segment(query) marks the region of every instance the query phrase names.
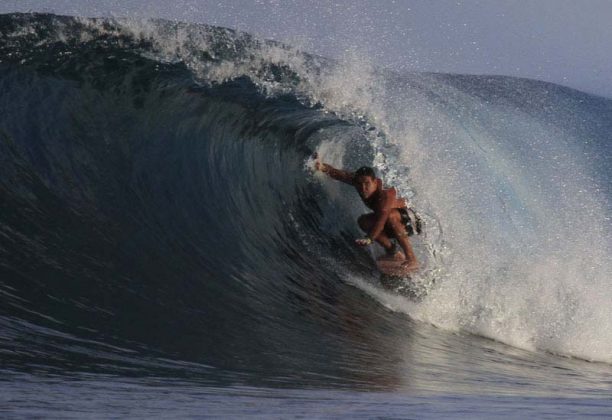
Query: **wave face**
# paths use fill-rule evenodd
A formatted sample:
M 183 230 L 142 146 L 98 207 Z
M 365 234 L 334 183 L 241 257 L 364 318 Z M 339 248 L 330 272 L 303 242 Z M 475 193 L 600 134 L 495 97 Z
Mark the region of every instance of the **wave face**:
M 502 77 L 385 73 L 354 59 L 339 63 L 303 54 L 294 49 L 223 29 L 158 21 L 95 20 L 44 15 L 5 15 L 0 17 L 0 158 L 0 243 L 1 343 L 10 365 L 73 369 L 75 357 L 99 371 L 155 368 L 199 372 L 321 381 L 359 382 L 395 368 L 378 357 L 380 346 L 393 353 L 386 328 L 407 336 L 422 321 L 447 329 L 485 336 L 517 347 L 611 363 L 612 328 L 610 250 L 612 101 L 546 83 Z M 417 281 L 436 284 L 419 303 L 382 291 L 372 267 L 372 255 L 351 245 L 359 232 L 354 219 L 364 210 L 351 190 L 311 173 L 309 156 L 315 151 L 336 166 L 372 165 L 424 214 L 428 235 L 413 242 L 427 269 Z

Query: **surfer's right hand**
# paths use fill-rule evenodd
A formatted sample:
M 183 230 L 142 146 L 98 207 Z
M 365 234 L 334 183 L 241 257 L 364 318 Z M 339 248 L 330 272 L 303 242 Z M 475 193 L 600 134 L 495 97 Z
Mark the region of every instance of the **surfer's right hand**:
M 355 240 L 355 244 L 362 247 L 370 245 L 372 242 L 373 241 L 369 238 L 360 238 Z

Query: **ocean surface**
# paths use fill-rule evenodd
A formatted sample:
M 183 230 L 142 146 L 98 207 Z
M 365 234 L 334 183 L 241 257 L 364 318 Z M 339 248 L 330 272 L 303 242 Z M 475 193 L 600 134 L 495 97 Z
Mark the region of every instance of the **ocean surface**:
M 612 415 L 612 100 L 544 82 L 506 77 L 390 72 L 359 56 L 330 60 L 229 29 L 159 20 L 96 19 L 37 14 L 0 14 L 0 417 L 91 417 L 430 418 L 574 418 Z M 362 235 L 355 221 L 365 210 L 354 190 L 313 171 L 313 152 L 332 165 L 349 169 L 369 164 L 423 215 L 425 234 L 411 240 L 424 268 L 411 280 L 384 289 L 373 262 L 381 250 L 356 248 L 352 241 Z

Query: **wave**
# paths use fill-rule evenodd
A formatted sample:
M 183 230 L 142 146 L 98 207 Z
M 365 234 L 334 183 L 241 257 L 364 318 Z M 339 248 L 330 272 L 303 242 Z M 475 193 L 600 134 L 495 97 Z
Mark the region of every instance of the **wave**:
M 389 73 L 352 56 L 336 62 L 226 29 L 170 22 L 74 18 L 49 15 L 15 14 L 0 16 L 0 158 L 0 293 L 7 304 L 2 311 L 2 345 L 18 361 L 63 360 L 74 353 L 93 358 L 100 367 L 123 353 L 134 365 L 133 352 L 239 372 L 282 367 L 282 376 L 294 377 L 300 365 L 304 375 L 334 377 L 353 368 L 325 365 L 320 359 L 344 354 L 348 344 L 360 346 L 350 322 L 338 322 L 347 315 L 346 306 L 364 291 L 374 296 L 362 316 L 394 320 L 378 303 L 446 329 L 468 331 L 520 347 L 610 363 L 612 328 L 610 273 L 610 163 L 611 101 L 547 83 L 506 77 Z M 421 280 L 435 279 L 436 285 L 420 303 L 381 292 L 369 252 L 353 248 L 352 240 L 359 232 L 354 219 L 363 210 L 351 191 L 311 173 L 309 156 L 315 151 L 336 166 L 372 165 L 424 214 L 428 234 L 414 244 L 427 269 Z M 337 329 L 351 331 L 338 342 L 328 338 Z

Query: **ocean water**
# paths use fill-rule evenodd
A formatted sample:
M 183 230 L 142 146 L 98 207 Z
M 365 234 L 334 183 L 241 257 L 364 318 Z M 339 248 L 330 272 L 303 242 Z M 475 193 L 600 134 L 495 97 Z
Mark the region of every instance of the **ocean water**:
M 334 61 L 227 29 L 158 20 L 89 19 L 39 14 L 0 15 L 0 413 L 7 417 L 244 417 L 491 418 L 611 416 L 612 412 L 612 326 L 611 247 L 612 101 L 549 83 L 505 77 L 388 72 L 361 56 Z M 382 287 L 372 262 L 380 249 L 355 249 L 353 239 L 361 235 L 355 220 L 365 210 L 353 189 L 312 172 L 313 151 L 335 166 L 353 168 L 370 164 L 418 210 L 425 222 L 425 234 L 412 240 L 424 270 L 392 291 Z M 404 289 L 417 290 L 418 298 L 405 297 Z

